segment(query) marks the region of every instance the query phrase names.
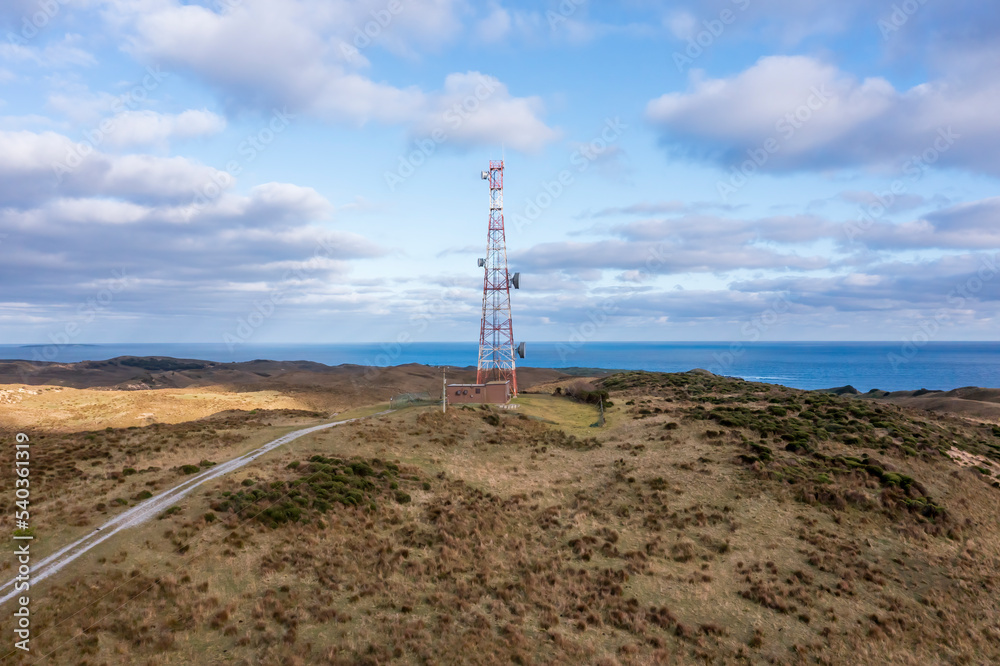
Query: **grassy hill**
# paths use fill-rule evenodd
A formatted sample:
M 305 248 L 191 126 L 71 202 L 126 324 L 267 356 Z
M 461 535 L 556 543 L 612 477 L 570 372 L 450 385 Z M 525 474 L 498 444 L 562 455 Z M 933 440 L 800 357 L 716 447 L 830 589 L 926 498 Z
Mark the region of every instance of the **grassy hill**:
M 693 373 L 621 373 L 596 381 L 612 398 L 605 428 L 590 428 L 596 409 L 546 392 L 524 396 L 519 410 L 414 408 L 303 437 L 187 498 L 177 510 L 130 533 L 129 542 L 108 542 L 38 589 L 35 603 L 38 655 L 52 652 L 55 662 L 180 664 L 185 663 L 589 663 L 616 664 L 687 663 L 995 663 L 1000 661 L 1000 427 L 854 397 L 808 392 Z M 121 441 L 112 432 L 85 442 L 89 452 L 111 451 Z

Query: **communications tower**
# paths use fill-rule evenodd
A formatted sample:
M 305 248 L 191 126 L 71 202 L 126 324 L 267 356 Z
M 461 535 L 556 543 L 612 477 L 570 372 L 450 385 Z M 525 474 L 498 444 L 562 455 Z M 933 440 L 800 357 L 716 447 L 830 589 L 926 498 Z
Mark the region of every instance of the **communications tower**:
M 524 359 L 524 342 L 515 349 L 511 317 L 510 288 L 519 289 L 519 273 L 508 274 L 503 209 L 503 184 L 504 162 L 490 160 L 489 171 L 482 171 L 482 179 L 488 181 L 490 190 L 490 205 L 488 239 L 486 257 L 479 259 L 479 266 L 484 268 L 484 282 L 483 309 L 477 369 L 477 384 L 499 381 L 509 381 L 513 395 L 518 395 L 515 365 L 515 354 Z

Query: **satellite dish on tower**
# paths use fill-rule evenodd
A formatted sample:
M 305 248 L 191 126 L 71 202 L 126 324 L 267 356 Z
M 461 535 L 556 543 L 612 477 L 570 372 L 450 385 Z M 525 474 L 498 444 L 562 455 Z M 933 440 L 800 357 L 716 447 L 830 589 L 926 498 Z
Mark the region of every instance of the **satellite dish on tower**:
M 485 259 L 481 258 L 479 258 L 478 261 L 478 267 L 484 267 L 485 265 Z
M 519 289 L 519 283 L 520 273 L 518 272 L 519 273 L 514 273 L 511 279 L 511 283 L 515 289 Z
M 487 180 L 489 176 L 489 172 L 485 171 L 483 171 L 482 170 L 481 175 L 482 180 Z
M 522 341 L 518 346 L 517 349 L 518 356 L 522 359 L 525 358 L 525 342 Z

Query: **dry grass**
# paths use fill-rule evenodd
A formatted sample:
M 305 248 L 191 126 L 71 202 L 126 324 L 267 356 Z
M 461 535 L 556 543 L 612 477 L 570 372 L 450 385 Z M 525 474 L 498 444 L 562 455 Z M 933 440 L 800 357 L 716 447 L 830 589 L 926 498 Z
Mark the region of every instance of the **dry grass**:
M 141 501 L 146 497 L 174 486 L 184 478 L 186 465 L 191 471 L 236 457 L 292 430 L 318 422 L 318 413 L 283 410 L 259 410 L 254 412 L 229 412 L 208 419 L 178 424 L 154 424 L 149 426 L 68 433 L 30 431 L 31 453 L 31 523 L 37 532 L 33 550 L 38 558 L 84 535 L 122 510 Z M 0 498 L 0 510 L 10 513 L 14 510 L 11 476 L 6 476 Z M 14 453 L 12 446 L 0 450 L 0 464 L 12 469 Z M 0 564 L 0 571 L 6 571 L 11 563 L 5 559 Z M 13 431 L 3 434 L 9 440 Z
M 596 423 L 598 418 L 598 408 L 594 405 L 585 404 L 573 401 L 565 397 L 542 393 L 523 393 L 511 402 L 518 405 L 517 412 L 554 424 L 566 432 L 581 437 L 593 437 L 596 430 L 590 427 Z
M 607 429 L 585 429 L 590 441 L 520 414 L 477 409 L 409 410 L 301 438 L 184 501 L 182 511 L 132 532 L 130 544 L 107 544 L 77 569 L 38 590 L 36 624 L 40 654 L 55 649 L 56 662 L 119 663 L 564 663 L 994 663 L 1000 659 L 998 489 L 977 470 L 960 467 L 939 449 L 947 445 L 988 457 L 998 441 L 989 428 L 911 414 L 890 406 L 855 408 L 849 397 L 817 400 L 802 392 L 696 375 L 629 374 L 605 381 L 616 405 Z M 555 421 L 573 422 L 572 403 L 544 401 Z M 929 497 L 941 511 L 911 510 L 910 502 Z M 357 503 L 342 500 L 352 488 L 363 495 Z M 850 430 L 827 431 L 838 420 Z
M 280 409 L 313 410 L 306 403 L 292 395 L 285 395 L 273 390 L 234 392 L 218 385 L 184 389 L 126 390 L 82 389 L 54 386 L 0 385 L 0 421 L 10 428 L 31 431 L 41 428 L 47 431 L 68 432 L 108 427 L 123 428 L 160 423 L 180 423 L 199 419 L 227 410 Z

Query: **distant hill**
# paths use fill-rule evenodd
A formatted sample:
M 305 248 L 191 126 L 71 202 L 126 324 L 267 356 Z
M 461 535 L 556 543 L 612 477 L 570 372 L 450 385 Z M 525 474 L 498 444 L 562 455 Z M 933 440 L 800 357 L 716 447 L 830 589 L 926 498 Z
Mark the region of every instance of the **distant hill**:
M 386 391 L 400 393 L 427 391 L 440 391 L 441 368 L 417 364 L 377 367 L 346 364 L 333 367 L 310 361 L 282 361 L 256 360 L 247 362 L 227 363 L 166 357 L 142 357 L 124 356 L 102 361 L 89 361 L 74 363 L 59 363 L 20 361 L 0 361 L 0 384 L 52 385 L 79 388 L 185 388 L 195 386 L 224 386 L 242 390 L 303 386 L 379 393 L 388 398 Z M 526 386 L 567 376 L 591 374 L 581 369 L 570 369 L 570 374 L 552 369 L 518 367 L 518 381 Z M 449 367 L 449 381 L 475 382 L 476 368 L 469 366 L 464 368 Z

